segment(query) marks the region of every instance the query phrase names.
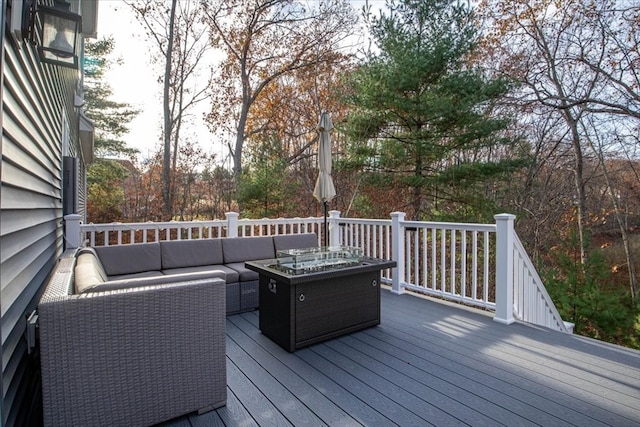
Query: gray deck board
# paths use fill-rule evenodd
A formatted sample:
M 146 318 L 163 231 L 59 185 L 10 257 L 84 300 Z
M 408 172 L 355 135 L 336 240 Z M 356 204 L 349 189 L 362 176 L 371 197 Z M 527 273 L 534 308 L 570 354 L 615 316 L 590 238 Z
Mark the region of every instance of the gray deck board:
M 414 331 L 414 319 L 409 313 L 403 313 L 371 333 L 374 337 L 380 335 L 380 339 L 386 339 L 385 346 L 397 357 L 401 357 L 404 353 L 407 360 L 411 360 L 412 371 L 408 374 L 436 387 L 437 392 L 459 405 L 463 405 L 482 413 L 492 419 L 494 424 L 514 426 L 535 425 L 539 422 L 552 422 L 559 426 L 564 424 L 560 420 L 547 418 L 545 413 L 513 397 L 511 393 L 503 391 L 509 384 L 504 382 L 492 388 L 487 384 L 493 378 L 478 378 L 473 372 L 481 372 L 485 365 L 472 359 L 470 372 L 465 372 L 466 364 L 459 361 L 466 355 L 475 353 L 453 346 L 437 354 L 440 346 L 451 341 L 451 337 L 437 333 L 424 334 L 419 330 Z M 388 347 L 389 341 L 398 336 L 404 336 L 404 339 L 392 341 L 393 345 Z M 405 325 L 411 325 L 412 332 L 404 334 Z
M 257 317 L 250 312 L 241 316 L 237 316 L 234 322 L 240 317 L 250 326 L 248 333 L 266 349 L 278 357 L 319 393 L 315 396 L 319 399 L 326 399 L 328 406 L 325 410 L 332 411 L 338 411 L 347 414 L 345 418 L 340 418 L 333 425 L 389 425 L 390 421 L 375 410 L 371 408 L 339 385 L 318 369 L 304 361 L 297 352 L 293 354 L 289 353 L 261 334 L 257 326 Z
M 607 356 L 611 349 L 615 351 L 620 348 L 595 341 L 520 324 L 504 325 L 498 324 L 488 317 L 477 316 L 460 309 L 461 313 L 455 313 L 455 320 L 450 319 L 438 328 L 443 332 L 436 332 L 432 327 L 416 329 L 414 320 L 399 315 L 386 322 L 397 328 L 396 334 L 411 342 L 418 342 L 418 352 L 423 346 L 435 351 L 438 347 L 442 356 L 456 362 L 456 370 L 468 365 L 481 372 L 486 372 L 489 368 L 492 376 L 506 380 L 512 384 L 521 386 L 549 400 L 543 406 L 547 409 L 552 402 L 561 403 L 569 413 L 575 410 L 589 417 L 583 425 L 599 425 L 599 421 L 607 425 L 628 425 L 629 419 L 640 420 L 637 403 L 640 396 L 640 381 L 629 389 L 631 395 L 615 393 L 602 383 L 585 381 L 585 377 L 592 375 L 592 368 L 588 365 L 585 370 L 582 363 L 576 363 L 568 351 L 578 342 L 590 341 L 594 346 L 585 347 L 592 353 L 581 352 L 582 356 L 595 353 L 598 360 L 600 376 L 604 377 L 608 375 L 610 363 L 607 357 L 602 357 L 598 354 L 602 349 Z M 640 353 L 631 351 L 636 357 L 629 359 L 626 370 L 631 378 L 640 368 Z M 553 352 L 560 346 L 566 349 L 563 359 L 559 362 Z M 469 329 L 472 324 L 475 330 L 460 337 L 460 330 Z M 468 354 L 472 361 L 456 359 Z M 550 342 L 554 344 L 545 350 L 540 346 Z M 567 421 L 576 423 L 575 412 Z M 636 402 L 636 407 L 630 406 L 629 397 Z M 416 302 L 409 300 L 412 305 Z M 472 323 L 468 321 L 470 315 Z
M 287 359 L 293 358 L 284 353 L 279 347 L 270 349 L 276 353 L 273 354 L 256 342 L 248 335 L 243 332 L 241 328 L 243 325 L 255 334 L 255 326 L 247 322 L 238 315 L 234 320 L 228 323 L 227 334 L 236 342 L 251 353 L 259 362 L 261 366 L 279 382 L 283 384 L 291 394 L 313 413 L 316 419 L 311 425 L 333 424 L 348 425 L 360 425 L 347 413 L 334 405 L 291 367 L 286 364 Z M 313 370 L 310 365 L 307 370 Z M 240 327 L 235 324 L 239 323 Z
M 374 343 L 370 352 L 381 363 L 390 364 L 393 370 L 388 372 L 389 378 L 401 388 L 414 395 L 419 399 L 423 399 L 447 412 L 449 416 L 454 416 L 458 423 L 472 424 L 476 426 L 515 425 L 531 425 L 533 424 L 519 418 L 508 409 L 504 409 L 503 405 L 515 406 L 508 394 L 500 393 L 491 393 L 490 389 L 484 390 L 473 384 L 473 380 L 459 376 L 454 372 L 441 371 L 443 374 L 456 376 L 466 386 L 462 388 L 442 378 L 436 365 L 433 373 L 420 365 L 431 363 L 432 358 L 428 353 L 418 354 L 404 351 L 387 353 L 382 349 L 377 353 L 380 346 Z M 367 345 L 366 339 L 348 337 L 352 340 L 344 340 L 353 346 L 364 349 Z M 440 419 L 435 425 L 441 425 Z M 493 401 L 501 403 L 496 405 Z
M 413 412 L 424 420 L 424 424 L 437 425 L 460 425 L 458 412 L 455 416 L 438 407 L 430 398 L 438 395 L 433 390 L 408 377 L 403 376 L 399 371 L 387 364 L 380 362 L 374 357 L 362 352 L 355 347 L 351 347 L 340 341 L 336 340 L 326 347 L 317 347 L 326 357 L 334 359 L 353 375 L 382 391 L 386 395 L 397 405 Z M 482 414 L 477 413 L 475 419 L 482 419 Z M 425 395 L 430 397 L 428 404 L 424 400 Z
M 257 311 L 227 317 L 227 366 L 228 398 L 226 406 L 201 415 L 194 414 L 169 421 L 164 426 L 337 426 L 425 426 L 429 425 L 516 426 L 640 426 L 640 352 L 573 335 L 568 335 L 529 325 L 516 323 L 508 326 L 497 323 L 486 313 L 407 294 L 399 296 L 382 290 L 382 325 L 288 353 L 259 332 Z
M 329 378 L 358 398 L 365 404 L 376 410 L 388 419 L 387 425 L 393 424 L 398 425 L 428 425 L 427 421 L 396 402 L 396 401 L 386 395 L 384 386 L 375 376 L 369 376 L 366 380 L 356 372 L 353 372 L 354 366 L 348 364 L 346 360 L 337 360 L 318 353 L 324 346 L 299 350 L 301 358 L 326 373 Z
M 277 407 L 284 417 L 288 420 L 295 420 L 297 425 L 316 426 L 324 425 L 324 422 L 313 413 L 301 400 L 274 377 L 274 372 L 266 368 L 255 360 L 241 348 L 232 340 L 227 340 L 227 353 L 234 359 L 237 366 L 246 376 L 250 378 L 252 383 L 258 387 L 271 404 Z
M 455 379 L 457 386 L 450 382 L 453 392 L 448 396 L 442 395 L 446 403 L 454 413 L 459 414 L 462 408 L 480 412 L 487 416 L 491 415 L 493 422 L 489 421 L 489 425 L 499 422 L 498 414 L 493 414 L 490 410 L 496 401 L 499 405 L 508 404 L 512 411 L 524 402 L 531 406 L 531 410 L 524 413 L 536 413 L 540 418 L 535 421 L 540 422 L 547 418 L 534 409 L 550 411 L 552 415 L 553 425 L 564 425 L 563 421 L 571 423 L 582 419 L 582 423 L 592 423 L 593 421 L 572 409 L 540 396 L 530 390 L 514 385 L 514 380 L 520 382 L 520 378 L 508 377 L 503 375 L 499 370 L 495 370 L 494 375 L 487 374 L 487 366 L 478 362 L 471 357 L 463 355 L 457 356 L 457 361 L 450 360 L 436 352 L 425 353 L 420 346 L 416 346 L 408 341 L 385 339 L 380 346 L 380 340 L 376 343 L 378 347 L 390 352 L 398 358 L 408 354 L 412 356 L 421 354 L 432 364 L 427 369 L 433 372 L 439 382 L 446 382 Z M 472 384 L 483 385 L 486 389 L 468 399 L 464 399 L 465 393 L 456 392 L 461 383 L 467 391 L 472 388 Z M 418 368 L 412 365 L 403 369 L 414 378 L 418 378 L 415 372 Z M 370 342 L 369 336 L 363 335 L 353 338 L 366 343 Z M 480 420 L 471 418 L 472 425 L 480 425 Z
M 237 396 L 246 410 L 260 426 L 273 426 L 275 427 L 292 425 L 280 410 L 269 399 L 267 395 L 272 391 L 268 389 L 259 389 L 253 381 L 243 372 L 236 366 L 233 360 L 233 348 L 230 353 L 229 339 L 227 342 L 227 353 L 230 361 L 227 365 L 227 381 L 229 389 Z

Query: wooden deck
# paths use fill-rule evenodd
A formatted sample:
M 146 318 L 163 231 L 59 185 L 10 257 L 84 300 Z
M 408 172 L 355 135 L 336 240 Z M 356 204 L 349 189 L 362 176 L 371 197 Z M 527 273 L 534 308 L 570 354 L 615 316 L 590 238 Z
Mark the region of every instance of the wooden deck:
M 354 425 L 383 426 L 471 425 L 476 426 L 640 426 L 640 352 L 584 338 L 521 324 L 501 325 L 485 313 L 409 295 L 398 296 L 382 289 L 382 325 L 290 353 L 285 351 L 261 334 L 258 328 L 258 311 L 227 317 L 228 406 L 198 416 L 192 415 L 167 422 L 162 426 L 350 426 Z

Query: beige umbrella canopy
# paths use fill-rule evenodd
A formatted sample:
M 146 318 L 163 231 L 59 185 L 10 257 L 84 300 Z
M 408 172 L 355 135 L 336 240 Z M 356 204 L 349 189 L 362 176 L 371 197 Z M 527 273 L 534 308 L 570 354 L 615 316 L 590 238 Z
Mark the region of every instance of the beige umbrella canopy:
M 316 199 L 323 204 L 324 220 L 324 244 L 328 246 L 327 235 L 327 203 L 336 196 L 336 192 L 331 175 L 332 166 L 331 149 L 331 141 L 329 132 L 334 128 L 330 116 L 326 111 L 322 111 L 318 124 L 319 140 L 318 162 L 319 172 L 315 187 L 313 194 Z

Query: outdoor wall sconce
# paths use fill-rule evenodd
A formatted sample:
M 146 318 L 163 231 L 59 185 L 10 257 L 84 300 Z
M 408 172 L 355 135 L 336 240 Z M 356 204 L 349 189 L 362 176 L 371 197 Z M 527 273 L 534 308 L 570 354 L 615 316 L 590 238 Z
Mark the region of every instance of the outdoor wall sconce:
M 81 30 L 81 16 L 70 12 L 70 4 L 62 0 L 56 0 L 54 7 L 41 6 L 37 8 L 38 23 L 36 26 L 37 37 L 40 43 L 38 49 L 42 62 L 49 63 L 78 69 L 78 41 Z
M 82 17 L 70 11 L 70 3 L 63 0 L 54 0 L 54 7 L 38 5 L 36 0 L 22 0 L 22 35 L 36 45 L 42 62 L 78 69 L 78 50 L 81 27 Z M 13 0 L 14 6 L 18 6 L 21 1 Z

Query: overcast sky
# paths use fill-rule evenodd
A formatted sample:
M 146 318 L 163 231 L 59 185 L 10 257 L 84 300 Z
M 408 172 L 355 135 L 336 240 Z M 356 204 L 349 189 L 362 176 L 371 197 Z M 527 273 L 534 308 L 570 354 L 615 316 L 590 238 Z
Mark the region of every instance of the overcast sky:
M 130 104 L 144 111 L 131 124 L 131 131 L 124 138 L 128 146 L 139 149 L 143 155 L 154 148 L 158 132 L 157 125 L 160 121 L 161 105 L 155 75 L 151 70 L 149 63 L 149 50 L 139 25 L 133 22 L 133 16 L 128 7 L 118 0 L 100 1 L 98 20 L 98 38 L 113 36 L 115 40 L 115 55 L 123 58 L 123 64 L 112 68 L 104 74 L 114 92 L 114 100 Z

